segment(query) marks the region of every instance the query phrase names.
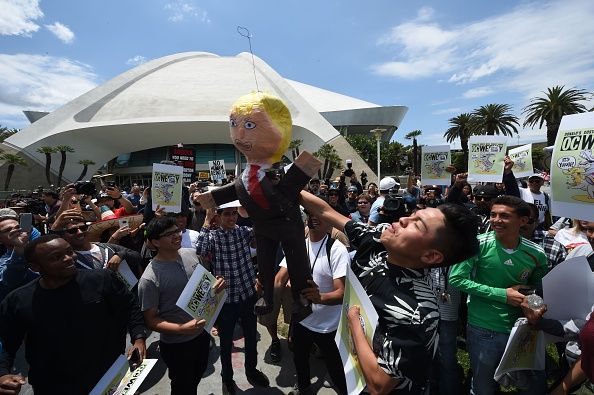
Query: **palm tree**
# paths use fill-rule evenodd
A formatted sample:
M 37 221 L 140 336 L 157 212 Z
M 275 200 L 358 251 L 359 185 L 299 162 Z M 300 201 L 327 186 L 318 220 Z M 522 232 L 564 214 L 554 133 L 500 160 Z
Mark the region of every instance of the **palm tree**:
M 323 144 L 313 155 L 318 158 L 323 158 L 324 160 L 323 170 L 318 170 L 318 175 L 320 179 L 325 179 L 330 177 L 335 169 L 341 167 L 341 159 L 333 146 L 329 144 Z
M 55 148 L 48 146 L 43 146 L 39 148 L 38 147 L 37 152 L 45 154 L 46 161 L 45 166 L 45 171 L 46 179 L 48 183 L 48 185 L 52 185 L 51 179 L 51 175 L 50 171 L 51 165 L 51 154 L 56 152 Z
M 422 130 L 414 130 L 405 135 L 405 139 L 411 140 L 412 138 L 413 146 L 413 171 L 415 175 L 418 175 L 419 166 L 418 165 L 418 149 L 417 140 L 416 138 L 422 134 Z
M 524 127 L 529 126 L 532 128 L 536 125 L 540 128 L 546 123 L 547 131 L 547 145 L 554 145 L 562 117 L 566 115 L 587 112 L 587 108 L 579 102 L 587 100 L 591 94 L 584 90 L 573 88 L 564 90 L 564 86 L 556 86 L 547 90 L 544 97 L 536 97 L 531 99 L 530 104 L 523 108 L 523 114 L 526 114 L 526 118 L 523 124 Z
M 476 133 L 478 134 L 511 136 L 518 133 L 519 122 L 517 117 L 509 112 L 512 111 L 512 106 L 505 104 L 488 104 L 473 111 L 472 115 L 476 121 Z
M 291 151 L 291 152 L 293 160 L 294 162 L 297 156 L 298 157 L 300 153 L 300 151 L 299 149 L 303 142 L 303 140 L 299 139 L 298 139 L 291 141 L 291 142 L 288 147 Z
M 91 160 L 80 160 L 78 163 L 82 165 L 83 165 L 83 169 L 80 175 L 76 181 L 80 181 L 81 180 L 85 177 L 88 170 L 88 166 L 91 165 L 96 165 L 94 164 L 96 163 Z
M 4 160 L 8 165 L 7 173 L 4 188 L 5 191 L 8 190 L 11 179 L 16 165 L 27 166 L 27 162 L 20 156 L 15 154 L 11 154 L 7 153 L 0 156 L 0 159 Z
M 59 151 L 61 155 L 61 161 L 60 163 L 58 177 L 57 186 L 61 186 L 62 177 L 65 166 L 66 160 L 66 154 L 67 152 L 71 153 L 75 152 L 73 148 L 67 145 L 61 145 L 56 147 L 55 146 L 55 150 Z
M 468 145 L 468 141 L 470 137 L 474 132 L 474 125 L 475 121 L 473 117 L 470 113 L 464 113 L 449 119 L 450 126 L 444 134 L 447 142 L 450 143 L 459 138 L 463 152 L 464 158 L 464 163 L 467 163 L 469 150 Z
M 4 142 L 5 140 L 6 139 L 19 131 L 19 129 L 13 128 L 9 128 L 1 126 L 0 127 L 0 142 Z

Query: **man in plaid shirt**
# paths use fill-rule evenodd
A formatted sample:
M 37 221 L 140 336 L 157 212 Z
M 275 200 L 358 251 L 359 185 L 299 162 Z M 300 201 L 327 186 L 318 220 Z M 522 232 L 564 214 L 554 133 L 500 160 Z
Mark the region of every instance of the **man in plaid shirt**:
M 257 296 L 255 288 L 256 280 L 256 272 L 251 260 L 250 245 L 253 238 L 253 231 L 251 227 L 241 226 L 236 225 L 238 214 L 238 202 L 233 202 L 220 207 L 216 211 L 212 209 L 207 210 L 205 221 L 199 233 L 197 244 L 197 254 L 209 258 L 211 262 L 211 272 L 216 276 L 221 276 L 225 279 L 227 286 L 227 298 L 217 320 L 217 327 L 220 339 L 220 353 L 222 369 L 223 394 L 236 394 L 236 387 L 233 377 L 233 369 L 231 361 L 231 354 L 233 343 L 233 334 L 235 325 L 240 318 L 245 340 L 245 370 L 247 379 L 252 385 L 263 386 L 269 386 L 269 380 L 262 372 L 256 369 L 257 359 L 257 321 L 253 311 Z
M 548 236 L 546 232 L 538 228 L 539 221 L 538 223 L 539 214 L 538 207 L 532 203 L 528 203 L 531 210 L 531 214 L 528 223 L 520 228 L 521 235 L 539 245 L 543 248 L 547 258 L 548 270 L 550 270 L 562 262 L 567 258 L 568 251 L 563 245 L 554 239 L 554 237 Z

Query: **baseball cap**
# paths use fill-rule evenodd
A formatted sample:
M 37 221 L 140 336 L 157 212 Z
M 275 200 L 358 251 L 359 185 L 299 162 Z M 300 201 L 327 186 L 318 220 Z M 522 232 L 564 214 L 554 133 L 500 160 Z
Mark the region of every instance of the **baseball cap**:
M 356 192 L 359 190 L 354 186 L 350 186 L 347 190 L 347 192 Z
M 391 177 L 385 177 L 380 180 L 379 191 L 388 190 L 400 185 Z
M 228 208 L 241 207 L 239 200 L 235 200 L 221 205 L 216 208 L 218 209 L 223 209 Z
M 492 185 L 480 185 L 476 186 L 473 192 L 475 196 L 498 197 L 500 194 L 499 190 Z
M 19 218 L 18 214 L 13 210 L 9 208 L 3 208 L 1 209 L 0 210 L 0 220 L 11 219 L 18 220 Z
M 543 180 L 544 182 L 544 177 L 540 174 L 539 173 L 535 173 L 531 175 L 527 178 L 530 179 L 535 178 L 539 178 Z

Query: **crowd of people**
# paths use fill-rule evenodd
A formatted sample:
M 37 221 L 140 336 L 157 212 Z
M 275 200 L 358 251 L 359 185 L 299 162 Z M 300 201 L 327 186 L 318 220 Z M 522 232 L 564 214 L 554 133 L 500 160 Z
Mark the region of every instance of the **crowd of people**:
M 514 383 L 522 394 L 564 394 L 594 375 L 590 317 L 577 317 L 569 323 L 545 319 L 546 307 L 531 309 L 526 295 L 542 293 L 542 277 L 569 257 L 585 256 L 594 271 L 594 221 L 553 217 L 549 195 L 542 191 L 544 179 L 539 173 L 528 177 L 525 187 L 513 174 L 513 162 L 506 157 L 503 179 L 499 184 L 469 185 L 466 174 L 452 171 L 452 185 L 424 185 L 410 173 L 405 186 L 392 176 L 368 184 L 363 173 L 360 181 L 350 167 L 333 180 L 311 179 L 299 198 L 305 229 L 302 241 L 306 248 L 311 277 L 299 296 L 312 305 L 306 315 L 293 299 L 287 260 L 281 247 L 276 253 L 272 311 L 258 311 L 257 302 L 263 291 L 254 239 L 254 222 L 237 201 L 204 210 L 200 196 L 209 188 L 195 183 L 183 187 L 180 213 L 152 209 L 150 188 L 132 185 L 127 192 L 108 182 L 97 191 L 87 185 L 68 185 L 58 190 L 37 191 L 25 198 L 16 195 L 0 213 L 0 394 L 18 394 L 26 379 L 12 370 L 17 352 L 24 341 L 29 372 L 28 379 L 36 394 L 87 394 L 120 354 L 127 354 L 135 366 L 146 357 L 146 339 L 150 330 L 159 333 L 159 356 L 167 365 L 172 394 L 196 394 L 208 365 L 212 335 L 220 337 L 221 393 L 237 393 L 232 362 L 233 333 L 239 323 L 245 339 L 245 376 L 254 387 L 269 387 L 270 379 L 260 370 L 264 359 L 257 354 L 258 322 L 272 335 L 269 353 L 272 364 L 284 360 L 276 323 L 281 310 L 287 323 L 296 377 L 292 394 L 314 394 L 308 357 L 315 348 L 322 356 L 335 392 L 348 393 L 342 359 L 334 339 L 341 315 L 347 270 L 350 266 L 368 295 L 380 319 L 371 345 L 367 340 L 359 316 L 360 306 L 350 306 L 346 313 L 354 347 L 370 394 L 427 394 L 456 395 L 464 393 L 456 349 L 463 343 L 470 356 L 472 394 L 496 394 L 500 384 L 493 378 L 513 326 L 523 316 L 532 326 L 564 338 L 557 346 L 563 371 L 553 378 L 544 371 L 529 371 L 523 381 Z M 198 264 L 216 276 L 215 293 L 226 289 L 227 297 L 212 332 L 205 331 L 205 320 L 194 319 L 175 304 Z M 123 261 L 140 280 L 131 290 L 116 274 Z M 22 213 L 32 213 L 33 227 L 23 226 Z M 276 179 L 283 176 L 275 171 L 266 176 Z M 547 379 L 559 379 L 548 388 Z

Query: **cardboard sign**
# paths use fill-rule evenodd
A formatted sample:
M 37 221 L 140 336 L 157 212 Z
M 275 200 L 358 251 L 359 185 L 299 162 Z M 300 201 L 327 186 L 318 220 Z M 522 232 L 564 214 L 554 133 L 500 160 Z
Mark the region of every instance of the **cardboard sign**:
M 423 146 L 421 157 L 422 161 L 421 168 L 421 180 L 424 185 L 449 185 L 451 181 L 451 175 L 445 169 L 451 165 L 451 160 L 450 145 L 440 145 L 438 146 Z
M 477 182 L 502 182 L 504 166 L 504 159 L 507 151 L 506 136 L 471 136 L 469 140 L 468 177 L 468 181 Z
M 216 160 L 212 161 L 209 161 L 209 164 L 210 174 L 213 181 L 221 180 L 226 178 L 226 176 L 225 165 L 224 160 Z
M 176 162 L 179 165 L 183 167 L 183 179 L 184 183 L 190 184 L 194 181 L 195 175 L 195 150 L 192 148 L 179 147 L 175 146 L 170 148 L 170 156 L 171 160 Z
M 181 212 L 181 207 L 183 176 L 183 168 L 180 166 L 175 166 L 163 164 L 153 164 L 152 181 L 151 193 L 152 195 L 152 209 L 156 211 L 157 205 L 163 208 L 168 212 Z
M 514 163 L 513 172 L 516 178 L 528 177 L 534 174 L 532 158 L 532 144 L 528 144 L 512 149 L 510 149 L 508 155 Z

